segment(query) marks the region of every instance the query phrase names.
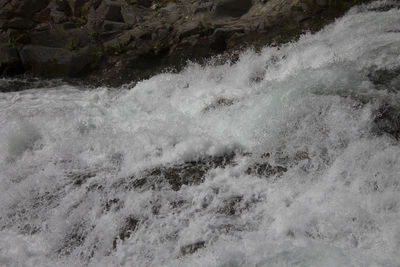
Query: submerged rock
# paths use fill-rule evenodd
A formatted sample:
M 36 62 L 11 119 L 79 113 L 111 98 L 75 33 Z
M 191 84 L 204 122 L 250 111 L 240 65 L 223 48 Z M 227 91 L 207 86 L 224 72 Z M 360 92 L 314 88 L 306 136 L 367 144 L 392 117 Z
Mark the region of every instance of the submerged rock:
M 373 129 L 371 130 L 377 134 L 387 134 L 399 140 L 400 138 L 400 110 L 397 106 L 388 104 L 389 103 L 385 103 L 378 108 L 374 121 Z
M 251 174 L 256 175 L 260 177 L 270 177 L 274 175 L 278 175 L 279 176 L 283 174 L 285 172 L 287 172 L 287 168 L 282 166 L 273 166 L 267 162 L 263 163 L 256 163 L 248 168 L 246 171 L 247 174 Z
M 212 156 L 201 158 L 195 161 L 189 161 L 168 166 L 162 166 L 149 170 L 144 171 L 137 175 L 131 176 L 114 183 L 114 188 L 124 188 L 125 190 L 140 189 L 151 189 L 158 190 L 168 184 L 172 190 L 179 191 L 183 185 L 196 185 L 203 182 L 208 171 L 213 168 L 223 168 L 234 163 L 235 153 L 232 152 L 221 156 Z
M 113 244 L 112 245 L 113 249 L 116 249 L 117 245 L 117 241 L 118 239 L 122 241 L 123 241 L 129 238 L 130 237 L 132 232 L 135 231 L 139 222 L 140 221 L 136 219 L 132 216 L 130 216 L 125 219 L 125 220 L 119 231 L 119 233 L 117 237 L 113 240 Z
M 196 252 L 198 250 L 205 247 L 205 241 L 197 241 L 197 242 L 183 246 L 180 249 L 181 253 L 183 256 L 188 254 L 192 254 Z
M 377 86 L 377 89 L 393 91 L 400 91 L 400 69 L 396 68 L 394 69 L 381 69 L 373 71 L 368 74 L 368 78 L 373 82 L 373 84 Z

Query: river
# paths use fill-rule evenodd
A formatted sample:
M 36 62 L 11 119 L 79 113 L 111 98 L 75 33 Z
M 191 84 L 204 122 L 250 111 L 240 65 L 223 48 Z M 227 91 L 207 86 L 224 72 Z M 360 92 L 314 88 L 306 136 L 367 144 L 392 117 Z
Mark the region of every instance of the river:
M 244 51 L 237 60 L 222 64 L 211 61 L 205 65 L 190 63 L 180 73 L 163 73 L 135 84 L 127 84 L 120 88 L 103 87 L 87 89 L 58 81 L 20 81 L 0 78 L 1 87 L 13 86 L 17 82 L 23 83 L 27 90 L 0 94 L 0 266 L 400 266 L 400 3 L 396 1 L 377 1 L 350 10 L 346 15 L 315 34 L 305 33 L 299 40 L 283 45 Z

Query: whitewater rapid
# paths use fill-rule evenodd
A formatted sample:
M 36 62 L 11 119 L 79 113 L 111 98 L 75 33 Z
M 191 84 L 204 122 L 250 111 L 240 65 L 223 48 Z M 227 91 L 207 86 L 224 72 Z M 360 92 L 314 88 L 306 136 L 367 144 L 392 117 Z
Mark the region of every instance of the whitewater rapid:
M 126 85 L 121 88 L 100 88 L 87 90 L 58 82 L 48 82 L 39 87 L 33 82 L 31 90 L 0 94 L 0 266 L 400 266 L 400 4 L 396 1 L 378 1 L 370 4 L 353 8 L 344 16 L 315 34 L 304 34 L 298 41 L 275 47 L 266 47 L 258 52 L 250 50 L 242 53 L 237 61 L 219 65 L 212 62 L 204 66 L 191 63 L 180 73 L 163 73 L 133 85 Z M 1 86 L 13 85 L 13 80 L 1 79 Z

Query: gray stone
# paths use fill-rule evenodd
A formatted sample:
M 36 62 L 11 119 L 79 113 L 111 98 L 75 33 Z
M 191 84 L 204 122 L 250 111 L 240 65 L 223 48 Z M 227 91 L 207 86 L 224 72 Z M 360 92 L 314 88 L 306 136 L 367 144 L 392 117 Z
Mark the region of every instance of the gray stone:
M 35 13 L 40 11 L 46 7 L 49 3 L 49 0 L 25 0 L 23 1 L 18 1 L 18 6 L 15 11 L 15 12 L 21 16 L 26 17 L 30 17 Z
M 130 25 L 134 25 L 140 22 L 145 15 L 146 11 L 141 8 L 134 6 L 124 6 L 121 10 L 122 17 L 124 18 L 125 23 L 129 24 Z
M 116 31 L 121 32 L 130 28 L 129 27 L 127 24 L 118 22 L 110 21 L 105 21 L 103 24 L 103 31 L 107 32 L 112 31 Z
M 193 13 L 195 14 L 200 13 L 204 13 L 209 12 L 211 11 L 213 6 L 213 2 L 195 2 L 191 7 Z
M 329 2 L 329 0 L 315 0 L 315 3 L 319 6 L 328 6 Z
M 76 29 L 78 26 L 79 25 L 73 22 L 66 22 L 62 25 L 64 30 Z
M 75 76 L 88 70 L 96 70 L 89 74 L 96 79 L 114 82 L 119 76 L 121 80 L 142 79 L 165 68 L 181 68 L 188 59 L 199 60 L 218 54 L 236 51 L 252 45 L 258 48 L 269 44 L 287 42 L 307 30 L 314 32 L 336 17 L 341 16 L 354 2 L 364 2 L 370 0 L 350 1 L 348 5 L 329 5 L 329 0 L 195 0 L 191 1 L 159 0 L 0 0 L 0 28 L 6 29 L 0 32 L 0 43 L 7 43 L 20 49 L 25 68 L 37 75 L 54 76 Z M 90 46 L 93 55 L 98 57 L 92 58 L 80 50 L 85 46 Z M 399 78 L 390 81 L 390 88 L 399 88 Z M 109 44 L 113 45 L 114 50 L 105 49 Z
M 48 31 L 50 28 L 49 24 L 45 23 L 42 23 L 38 24 L 35 28 L 36 31 Z
M 216 3 L 215 12 L 217 16 L 225 16 L 236 17 L 240 17 L 248 12 L 252 5 L 252 1 L 250 0 L 221 0 Z
M 183 39 L 190 36 L 195 35 L 200 33 L 201 29 L 200 24 L 196 22 L 192 22 L 190 23 L 189 23 L 182 25 L 178 32 L 179 34 L 180 39 Z
M 168 12 L 173 12 L 175 11 L 177 7 L 176 3 L 171 2 L 163 9 Z
M 127 0 L 127 3 L 131 5 L 137 5 L 142 6 L 148 8 L 151 6 L 152 2 L 151 0 Z
M 34 24 L 33 21 L 27 18 L 25 18 L 17 17 L 7 22 L 3 27 L 14 29 L 24 30 L 33 28 Z
M 14 63 L 12 62 L 18 61 L 18 56 L 17 52 L 15 48 L 5 46 L 1 46 L 0 49 L 0 64 L 1 66 L 7 64 Z
M 105 14 L 104 19 L 107 20 L 117 22 L 124 22 L 124 18 L 122 17 L 121 10 L 121 6 L 114 4 L 110 4 L 112 5 L 109 5 Z
M 56 6 L 56 10 L 63 13 L 68 16 L 70 16 L 72 15 L 72 11 L 70 6 L 67 0 L 58 0 L 56 1 L 55 2 Z
M 41 46 L 27 45 L 20 52 L 20 57 L 24 68 L 40 75 L 53 77 L 60 76 L 79 76 L 84 73 L 81 72 L 88 67 L 90 60 L 88 56 L 83 53 L 76 52 L 72 52 L 66 49 L 58 48 L 53 48 Z
M 5 74 L 9 75 L 17 73 L 20 69 L 21 65 L 20 64 L 20 60 L 16 49 L 12 47 L 4 46 L 0 46 L 0 75 Z

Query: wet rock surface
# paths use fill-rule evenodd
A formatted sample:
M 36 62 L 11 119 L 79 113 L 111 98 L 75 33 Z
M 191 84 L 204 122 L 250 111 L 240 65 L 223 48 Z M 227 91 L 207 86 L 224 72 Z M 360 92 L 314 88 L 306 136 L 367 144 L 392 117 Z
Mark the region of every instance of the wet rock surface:
M 19 58 L 17 50 L 13 47 L 4 46 L 0 46 L 0 73 L 2 73 L 2 75 L 11 75 L 19 72 L 22 70 L 22 66 Z
M 234 164 L 235 153 L 229 153 L 221 156 L 210 156 L 193 161 L 189 161 L 170 166 L 162 166 L 149 170 L 147 170 L 138 175 L 128 177 L 114 184 L 115 187 L 122 187 L 128 190 L 136 189 L 143 190 L 151 189 L 156 190 L 162 188 L 167 184 L 173 191 L 179 191 L 182 186 L 198 185 L 203 182 L 209 170 L 215 168 L 223 168 L 228 165 Z
M 336 17 L 341 15 L 353 5 L 362 1 L 322 1 L 300 0 L 241 1 L 235 0 L 203 1 L 192 1 L 172 0 L 168 1 L 96 0 L 69 1 L 63 0 L 35 0 L 29 1 L 14 0 L 1 2 L 0 9 L 0 71 L 3 77 L 27 72 L 44 77 L 80 77 L 92 84 L 102 84 L 119 85 L 125 82 L 144 79 L 167 68 L 180 69 L 188 59 L 201 62 L 202 60 L 221 53 L 231 53 L 249 46 L 260 47 L 264 45 L 289 41 L 306 31 L 316 31 Z

